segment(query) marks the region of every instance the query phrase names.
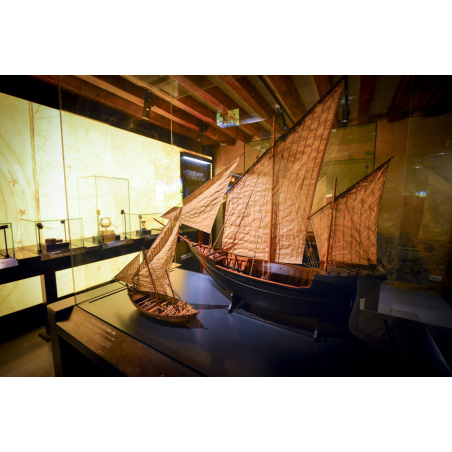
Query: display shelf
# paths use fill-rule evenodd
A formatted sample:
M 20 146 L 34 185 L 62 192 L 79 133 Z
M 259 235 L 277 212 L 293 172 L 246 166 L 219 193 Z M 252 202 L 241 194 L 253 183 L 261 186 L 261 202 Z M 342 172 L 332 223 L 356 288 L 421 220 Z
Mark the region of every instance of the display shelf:
M 287 376 L 322 375 L 393 375 L 393 367 L 386 339 L 383 348 L 375 351 L 369 344 L 349 337 L 351 333 L 341 330 L 324 328 L 323 338 L 318 343 L 314 343 L 313 330 L 315 326 L 306 321 L 304 328 L 296 328 L 279 325 L 273 321 L 258 319 L 236 312 L 228 314 L 227 309 L 230 303 L 230 296 L 217 285 L 209 276 L 174 268 L 171 278 L 176 291 L 200 313 L 192 325 L 172 325 L 151 318 L 139 312 L 131 303 L 124 289 L 118 282 L 78 296 L 78 307 L 104 322 L 201 374 L 211 376 Z M 373 312 L 375 322 L 384 330 L 382 317 Z M 328 356 L 325 361 L 319 356 Z
M 57 252 L 58 251 L 67 251 L 70 249 L 79 249 L 84 247 L 83 222 L 81 218 L 75 218 L 71 219 L 39 220 L 21 219 L 21 226 L 23 229 L 23 235 L 35 238 L 35 243 L 24 244 L 23 247 L 26 251 L 37 254 Z

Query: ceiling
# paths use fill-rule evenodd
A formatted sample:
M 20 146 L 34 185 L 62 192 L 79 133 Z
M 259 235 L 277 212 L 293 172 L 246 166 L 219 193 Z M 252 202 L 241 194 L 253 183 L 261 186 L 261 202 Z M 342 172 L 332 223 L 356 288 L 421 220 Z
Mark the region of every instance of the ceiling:
M 278 108 L 282 109 L 288 128 L 296 122 L 340 79 L 341 75 L 252 75 L 248 76 L 226 75 L 82 75 L 74 76 L 32 76 L 42 81 L 54 85 L 59 83 L 62 91 L 71 93 L 117 111 L 122 121 L 129 121 L 132 127 L 137 121 L 146 122 L 194 140 L 199 140 L 204 144 L 216 146 L 220 144 L 234 145 L 237 141 L 246 142 L 271 137 L 272 119 Z M 347 115 L 345 91 L 338 110 L 335 126 L 362 124 L 375 121 L 386 115 L 389 122 L 401 120 L 410 115 L 433 114 L 450 110 L 452 85 L 449 76 L 400 76 L 348 75 L 347 80 L 348 115 Z M 217 124 L 217 112 L 224 117 L 229 111 L 239 109 L 238 126 L 224 127 Z M 284 132 L 278 123 L 277 128 L 278 135 Z

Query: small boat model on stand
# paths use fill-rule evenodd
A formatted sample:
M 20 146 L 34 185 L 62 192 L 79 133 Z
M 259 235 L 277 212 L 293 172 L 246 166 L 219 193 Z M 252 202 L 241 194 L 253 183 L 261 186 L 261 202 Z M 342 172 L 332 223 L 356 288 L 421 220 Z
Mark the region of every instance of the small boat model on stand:
M 112 279 L 126 284 L 129 298 L 134 306 L 143 313 L 157 319 L 171 323 L 188 323 L 200 313 L 189 304 L 181 299 L 172 286 L 170 278 L 171 265 L 174 258 L 180 224 L 181 208 L 179 208 L 173 217 L 164 228 L 147 252 L 143 250 Z
M 377 226 L 381 199 L 389 162 L 383 164 L 339 196 L 333 195 L 333 201 L 311 215 L 315 192 L 328 141 L 344 84 L 342 78 L 329 92 L 314 105 L 306 115 L 272 145 L 242 176 L 227 193 L 227 200 L 221 247 L 187 242 L 203 267 L 221 287 L 232 293 L 231 312 L 242 300 L 253 306 L 279 313 L 299 316 L 342 325 L 347 322 L 356 293 L 359 274 L 366 272 L 381 280 L 388 266 L 377 267 Z M 183 201 L 181 222 L 210 233 L 213 222 L 203 223 L 205 217 L 216 215 L 219 205 L 215 202 L 199 207 L 197 201 L 202 187 Z M 314 267 L 303 262 L 309 222 L 312 224 L 321 260 L 320 266 Z M 162 216 L 168 219 L 174 214 L 174 208 Z M 214 185 L 218 175 L 208 183 Z M 185 221 L 190 210 L 190 223 Z

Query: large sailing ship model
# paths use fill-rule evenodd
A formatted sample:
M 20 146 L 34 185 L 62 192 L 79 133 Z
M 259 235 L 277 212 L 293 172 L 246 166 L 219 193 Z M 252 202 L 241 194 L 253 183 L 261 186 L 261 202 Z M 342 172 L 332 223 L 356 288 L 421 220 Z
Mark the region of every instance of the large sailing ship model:
M 143 250 L 116 275 L 113 279 L 126 285 L 129 298 L 134 306 L 143 313 L 157 319 L 172 323 L 188 323 L 200 313 L 189 304 L 181 299 L 174 289 L 171 283 L 170 274 L 180 225 L 181 209 L 175 211 L 173 218 L 166 225 L 147 252 Z
M 341 80 L 309 110 L 307 114 L 273 144 L 243 175 L 228 191 L 222 237 L 222 245 L 218 247 L 192 242 L 185 238 L 193 252 L 209 275 L 224 289 L 233 293 L 229 313 L 243 300 L 251 305 L 280 313 L 301 316 L 334 323 L 340 319 L 347 319 L 356 294 L 359 275 L 365 272 L 381 280 L 389 267 L 377 265 L 377 225 L 382 195 L 389 161 L 380 166 L 340 195 L 336 196 L 336 182 L 332 201 L 314 211 L 313 206 L 316 188 L 327 145 L 345 81 Z M 171 209 L 162 217 L 172 220 L 182 208 L 180 222 L 210 234 L 229 179 L 237 160 L 183 201 L 183 206 Z M 320 257 L 320 265 L 314 268 L 303 261 L 309 227 L 313 229 Z

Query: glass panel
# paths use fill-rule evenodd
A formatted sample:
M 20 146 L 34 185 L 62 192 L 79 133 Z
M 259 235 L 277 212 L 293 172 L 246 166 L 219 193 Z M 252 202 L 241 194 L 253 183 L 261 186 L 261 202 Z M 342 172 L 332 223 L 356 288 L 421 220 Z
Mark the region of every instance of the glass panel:
M 53 247 L 52 258 L 69 251 L 68 220 L 65 193 L 59 105 L 56 76 L 13 76 L 0 79 L 0 258 L 3 265 L 6 254 L 17 259 L 17 264 L 11 261 L 0 269 L 0 278 L 3 283 L 0 287 L 0 315 L 8 314 L 42 303 L 41 276 L 29 278 L 31 267 L 34 275 L 46 272 L 50 252 L 38 253 L 39 245 Z M 43 243 L 38 243 L 36 223 L 42 223 Z M 73 221 L 74 236 L 80 239 L 83 235 L 78 230 L 77 220 Z M 68 265 L 68 260 L 60 259 L 56 265 Z M 54 243 L 44 243 L 47 238 L 55 238 Z M 66 222 L 66 236 L 61 221 Z M 5 246 L 5 232 L 8 251 Z M 10 268 L 5 267 L 12 264 L 16 264 Z M 1 226 L 9 227 L 1 230 Z M 74 243 L 73 247 L 81 245 Z
M 112 278 L 134 258 L 143 248 L 148 250 L 162 228 L 154 219 L 180 202 L 181 193 L 180 148 L 170 143 L 192 148 L 193 142 L 200 154 L 204 143 L 196 141 L 197 131 L 172 120 L 172 105 L 168 96 L 157 96 L 155 91 L 172 93 L 169 76 L 141 76 L 141 82 L 131 76 L 60 76 L 62 131 L 64 145 L 65 177 L 69 215 L 81 218 L 83 223 L 83 251 L 72 254 L 72 264 L 74 268 L 74 280 L 72 286 L 78 304 L 80 292 L 113 282 Z M 71 276 L 66 269 L 58 273 L 58 294 L 71 294 Z
M 132 238 L 148 237 L 154 234 L 159 234 L 163 230 L 163 226 L 167 224 L 168 220 L 160 217 L 165 213 L 163 212 L 159 213 L 137 214 L 130 214 L 131 228 L 131 234 Z
M 326 152 L 324 161 L 320 173 L 320 180 L 325 174 L 327 177 L 327 195 L 331 195 L 333 191 L 334 180 L 337 178 L 337 184 L 338 194 L 344 191 L 364 177 L 374 169 L 376 144 L 377 124 L 368 124 L 332 129 Z
M 34 240 L 29 243 L 24 243 L 23 248 L 33 254 L 51 253 L 69 251 L 70 249 L 83 248 L 84 242 L 82 218 L 74 218 L 76 219 L 48 220 L 43 220 L 39 221 L 35 220 L 21 219 L 21 225 L 25 237 L 32 237 L 34 234 Z

